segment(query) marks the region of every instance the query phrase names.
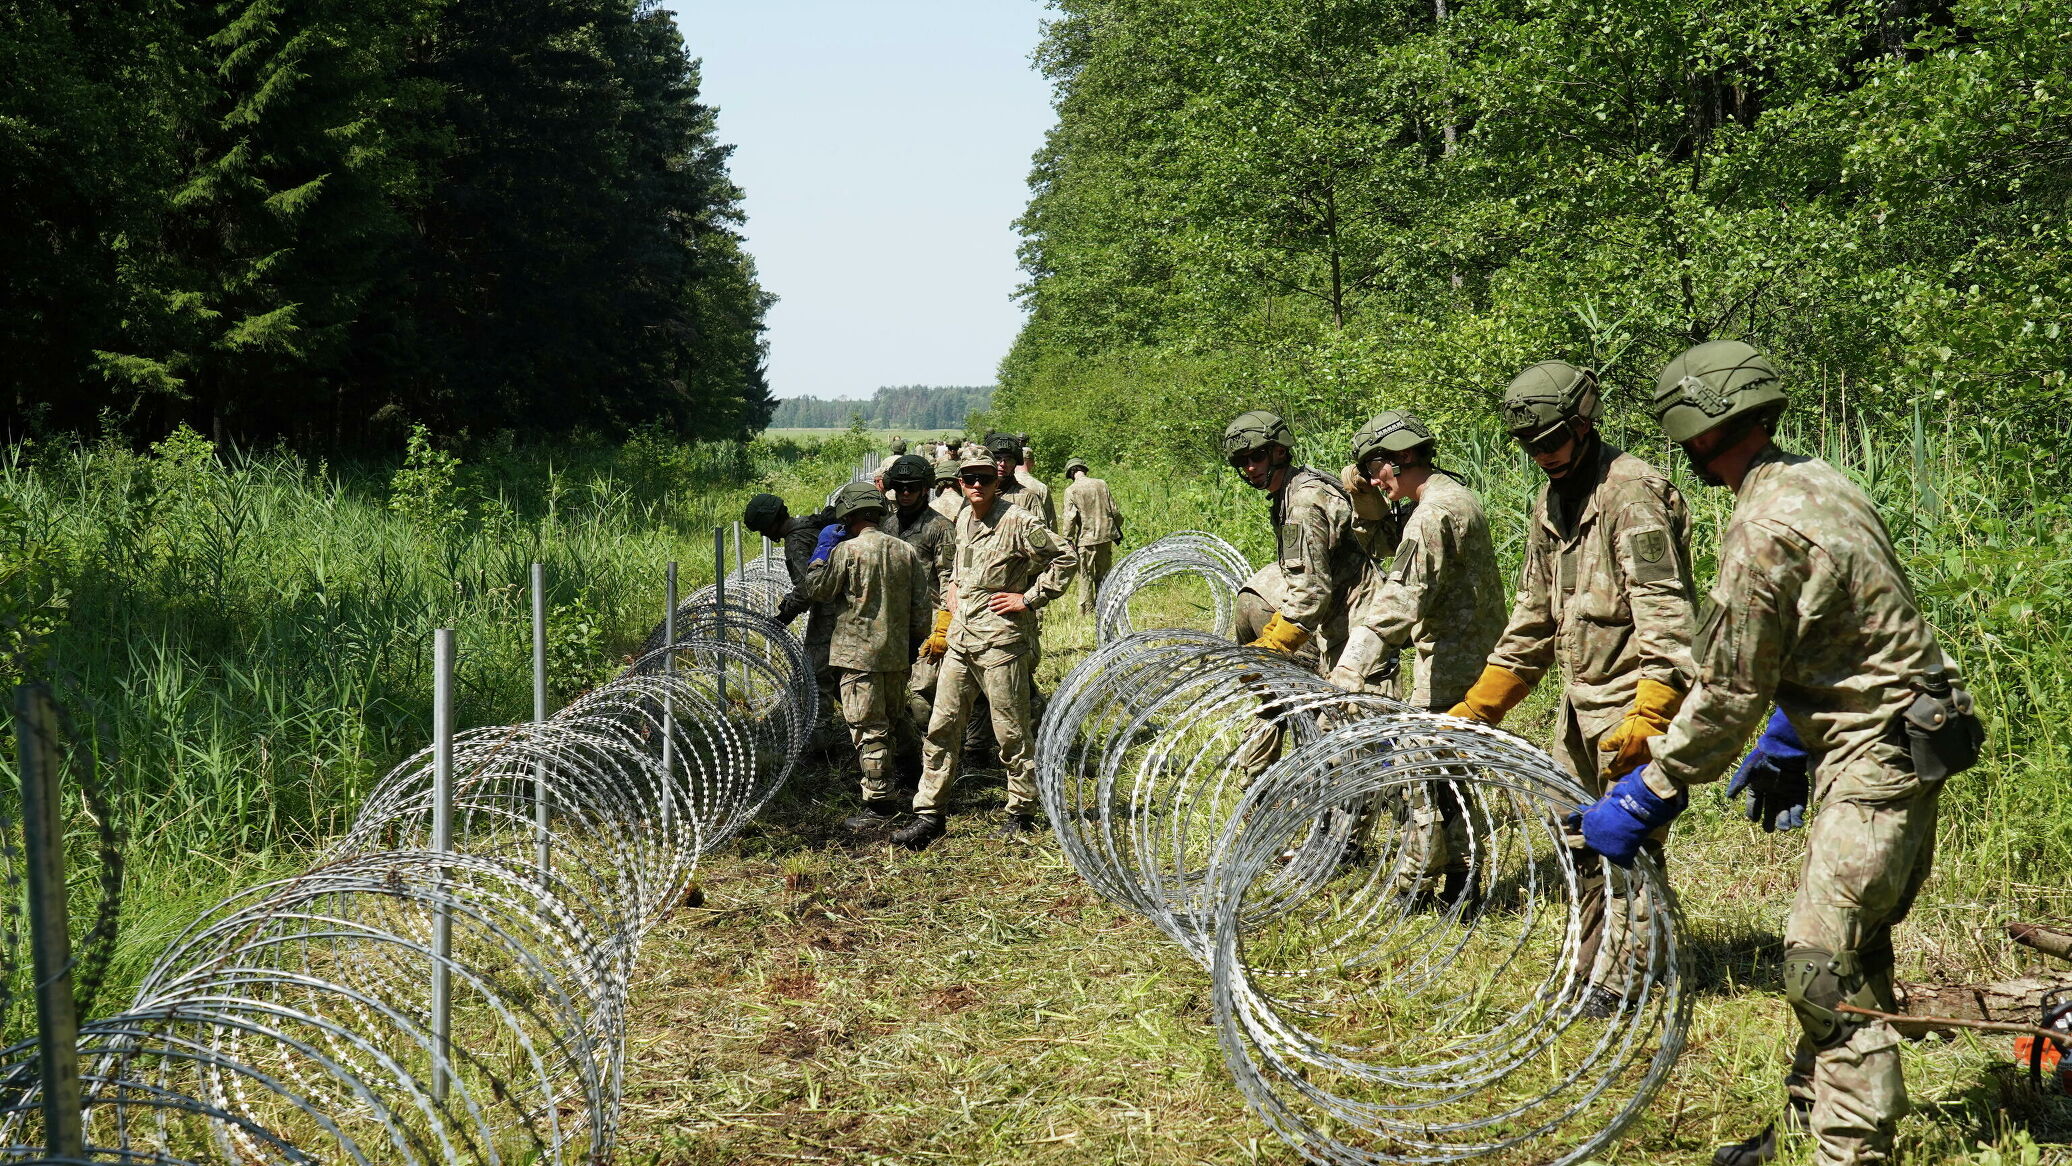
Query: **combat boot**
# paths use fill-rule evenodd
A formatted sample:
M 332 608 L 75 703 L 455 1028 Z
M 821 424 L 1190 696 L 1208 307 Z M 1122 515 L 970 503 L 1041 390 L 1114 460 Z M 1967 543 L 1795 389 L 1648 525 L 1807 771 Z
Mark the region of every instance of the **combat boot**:
M 919 851 L 925 849 L 945 833 L 944 819 L 932 814 L 922 814 L 911 823 L 892 834 L 890 841 L 909 850 Z
M 1712 1160 L 1715 1166 L 1759 1166 L 1776 1158 L 1780 1152 L 1780 1133 L 1785 1136 L 1804 1134 L 1810 1129 L 1810 1103 L 1792 1096 L 1788 1101 L 1781 1132 L 1777 1122 L 1768 1123 L 1759 1133 L 1746 1140 L 1716 1148 Z
M 1008 813 L 1004 818 L 999 831 L 1001 837 L 1012 840 L 1026 839 L 1038 832 L 1039 828 L 1032 815 L 1028 812 L 1019 811 Z

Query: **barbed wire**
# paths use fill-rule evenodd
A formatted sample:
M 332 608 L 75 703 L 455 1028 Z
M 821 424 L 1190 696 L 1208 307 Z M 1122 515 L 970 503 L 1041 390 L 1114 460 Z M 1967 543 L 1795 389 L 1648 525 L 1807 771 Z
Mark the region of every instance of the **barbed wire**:
M 126 1012 L 81 1027 L 87 1160 L 102 1162 L 602 1163 L 612 1156 L 623 1076 L 627 990 L 642 934 L 686 893 L 700 857 L 736 834 L 788 777 L 807 741 L 817 698 L 803 650 L 780 625 L 730 598 L 681 612 L 674 645 L 651 652 L 547 720 L 458 734 L 452 752 L 451 849 L 435 849 L 432 751 L 410 757 L 376 786 L 341 842 L 311 871 L 240 892 L 203 915 L 154 963 Z M 31 1041 L 0 1053 L 0 1158 L 45 1158 L 37 1050 Z
M 1104 644 L 1138 631 L 1131 612 L 1132 604 L 1155 585 L 1176 583 L 1187 578 L 1198 579 L 1207 592 L 1206 630 L 1228 640 L 1235 626 L 1235 597 L 1253 570 L 1250 565 L 1230 543 L 1210 533 L 1184 530 L 1160 538 L 1123 556 L 1103 583 L 1096 597 L 1096 639 Z
M 1070 672 L 1049 705 L 1037 739 L 1038 786 L 1069 861 L 1103 897 L 1143 914 L 1212 972 L 1217 1027 L 1229 1070 L 1255 1113 L 1309 1160 L 1328 1163 L 1451 1162 L 1517 1150 L 1535 1161 L 1580 1162 L 1615 1139 L 1655 1096 L 1682 1047 L 1690 1009 L 1677 969 L 1677 910 L 1653 858 L 1622 872 L 1571 846 L 1560 821 L 1587 796 L 1547 755 L 1505 732 L 1413 708 L 1379 695 L 1344 693 L 1287 658 L 1193 630 L 1145 631 L 1104 645 Z M 1590 1015 L 1591 976 L 1607 969 L 1626 990 L 1608 1018 Z M 1592 948 L 1599 932 L 1619 936 L 1608 966 Z

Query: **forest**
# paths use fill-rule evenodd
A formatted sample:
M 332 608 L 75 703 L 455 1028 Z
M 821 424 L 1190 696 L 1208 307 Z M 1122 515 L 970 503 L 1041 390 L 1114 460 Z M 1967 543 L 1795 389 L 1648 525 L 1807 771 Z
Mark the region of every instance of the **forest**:
M 624 434 L 654 423 L 686 439 L 745 437 L 768 420 L 762 320 L 770 301 L 740 240 L 743 192 L 731 181 L 713 107 L 699 100 L 699 71 L 670 12 L 641 0 L 229 0 L 173 4 L 117 0 L 102 4 L 27 3 L 0 7 L 0 221 L 0 423 L 13 436 L 96 430 L 147 443 L 185 423 L 219 441 L 323 451 L 398 450 L 413 421 L 445 434 Z
M 1343 434 L 1382 407 L 1414 407 L 1437 424 L 1482 423 L 1504 382 L 1532 361 L 1558 355 L 1601 371 L 1617 418 L 1638 419 L 1656 371 L 1684 345 L 1713 337 L 1748 339 L 1786 367 L 1798 415 L 1903 438 L 1911 428 L 1996 429 L 2039 452 L 2038 472 L 2062 473 L 2072 415 L 2072 102 L 2072 6 L 2061 0 L 1851 0 L 1814 9 L 1780 0 L 1225 0 L 1061 0 L 1036 58 L 1053 83 L 1057 120 L 1037 161 L 1022 230 L 1029 321 L 1003 365 L 998 407 L 1051 445 L 1183 463 L 1214 458 L 1216 431 L 1200 418 L 1272 406 L 1310 435 Z
M 859 418 L 866 427 L 927 430 L 964 428 L 972 413 L 987 409 L 993 391 L 991 386 L 938 386 L 904 385 L 879 387 L 869 400 L 831 399 L 808 397 L 791 397 L 778 400 L 769 423 L 772 427 L 824 428 L 846 427 Z

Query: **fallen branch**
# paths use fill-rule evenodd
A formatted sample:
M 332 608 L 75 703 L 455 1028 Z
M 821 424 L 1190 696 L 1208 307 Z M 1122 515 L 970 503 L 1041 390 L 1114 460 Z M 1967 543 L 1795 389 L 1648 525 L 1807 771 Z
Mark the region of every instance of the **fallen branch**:
M 1865 1008 L 1844 1003 L 1836 1005 L 1836 1011 L 1887 1021 L 1897 1027 L 1908 1027 L 1918 1029 L 1938 1029 L 1957 1028 L 2038 1036 L 2050 1040 L 2062 1050 L 2072 1051 L 2072 1033 L 2024 1023 L 1983 1020 L 1960 1017 L 1901 1014 Z
M 2007 936 L 2016 943 L 2057 958 L 2072 962 L 2072 931 L 2044 924 L 2011 921 L 2004 924 L 2003 928 Z
M 1945 1016 L 1982 1021 L 1995 1021 L 2008 1016 L 2033 1018 L 2040 1015 L 2045 995 L 2054 991 L 2072 990 L 2072 979 L 2033 976 L 1986 984 L 1930 984 L 1906 983 L 1899 985 L 1900 1013 L 1910 1016 Z

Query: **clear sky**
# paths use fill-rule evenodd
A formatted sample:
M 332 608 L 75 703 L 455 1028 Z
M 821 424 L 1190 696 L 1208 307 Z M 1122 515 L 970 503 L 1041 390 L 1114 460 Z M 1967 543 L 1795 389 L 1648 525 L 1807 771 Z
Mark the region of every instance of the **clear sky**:
M 720 140 L 736 145 L 730 171 L 746 193 L 746 236 L 764 287 L 781 298 L 768 317 L 771 389 L 780 396 L 862 397 L 887 384 L 990 384 L 1023 316 L 1010 296 L 1020 280 L 1012 222 L 1026 203 L 1029 162 L 1052 120 L 1047 83 L 1030 65 L 1045 10 L 1039 0 L 663 0 L 676 14 L 691 53 L 703 60 L 703 98 L 718 107 Z

